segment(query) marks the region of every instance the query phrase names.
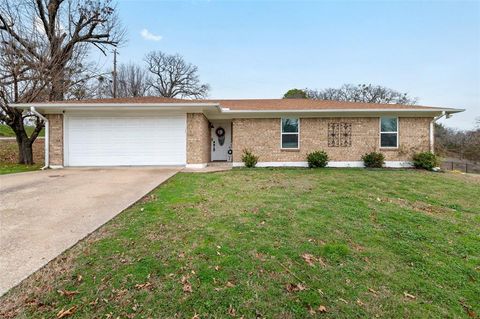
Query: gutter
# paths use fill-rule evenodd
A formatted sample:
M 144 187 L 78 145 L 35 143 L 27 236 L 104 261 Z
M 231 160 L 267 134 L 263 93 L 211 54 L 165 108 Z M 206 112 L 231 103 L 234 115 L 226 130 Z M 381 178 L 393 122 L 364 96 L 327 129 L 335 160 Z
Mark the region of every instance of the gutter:
M 456 113 L 466 111 L 463 109 L 455 109 L 435 108 L 425 109 L 427 108 L 418 109 L 412 108 L 390 109 L 381 108 L 365 109 L 275 109 L 253 110 L 232 110 L 229 108 L 222 108 L 222 113 L 229 114 L 240 114 L 251 113 L 255 114 L 274 113 L 346 113 L 344 112 L 352 113 L 375 112 L 443 112 L 447 111 L 451 113 Z
M 430 152 L 433 153 L 434 153 L 434 123 L 441 118 L 446 115 L 448 119 L 448 114 L 444 111 L 442 111 L 442 114 L 433 118 L 431 122 L 430 120 Z
M 61 108 L 70 109 L 81 108 L 85 107 L 89 109 L 98 108 L 116 108 L 139 107 L 155 108 L 156 107 L 193 107 L 197 108 L 204 107 L 217 107 L 220 105 L 217 103 L 80 103 L 59 103 L 39 103 L 35 105 L 42 109 L 49 109 L 51 108 L 56 109 Z M 11 106 L 19 108 L 30 108 L 32 104 L 28 103 L 15 103 Z
M 44 143 L 45 153 L 44 158 L 45 156 L 45 164 L 41 169 L 43 170 L 49 167 L 49 123 L 48 119 L 36 110 L 34 106 L 30 106 L 30 111 L 43 120 L 45 124 L 45 138 Z

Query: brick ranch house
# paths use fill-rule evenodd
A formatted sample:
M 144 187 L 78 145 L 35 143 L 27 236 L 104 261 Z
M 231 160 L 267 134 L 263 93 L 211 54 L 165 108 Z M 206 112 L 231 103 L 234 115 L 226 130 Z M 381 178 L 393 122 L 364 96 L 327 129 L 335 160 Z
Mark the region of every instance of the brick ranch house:
M 384 153 L 388 167 L 409 167 L 412 153 L 433 150 L 433 122 L 444 116 L 448 117 L 464 110 L 449 108 L 385 104 L 343 102 L 300 99 L 189 100 L 154 97 L 134 98 L 100 99 L 14 105 L 19 108 L 28 109 L 44 117 L 46 121 L 45 165 L 52 168 L 76 166 L 129 166 L 152 165 L 180 165 L 199 169 L 217 161 L 230 162 L 235 166 L 241 166 L 242 151 L 247 148 L 260 157 L 258 166 L 306 166 L 306 156 L 310 151 L 325 150 L 330 158 L 329 167 L 362 167 L 361 155 L 375 150 Z

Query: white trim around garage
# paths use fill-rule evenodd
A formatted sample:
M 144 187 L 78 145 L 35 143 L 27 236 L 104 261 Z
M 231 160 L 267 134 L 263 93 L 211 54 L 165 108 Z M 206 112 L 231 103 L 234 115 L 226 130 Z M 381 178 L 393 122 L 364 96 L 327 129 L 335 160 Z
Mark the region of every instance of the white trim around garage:
M 256 166 L 259 167 L 308 167 L 308 162 L 258 162 Z M 341 168 L 350 167 L 363 168 L 364 166 L 363 161 L 329 161 L 327 167 L 332 167 Z M 408 161 L 385 161 L 385 167 L 390 168 L 409 168 L 413 167 L 412 162 Z M 245 163 L 241 162 L 234 162 L 233 165 L 235 167 L 243 167 Z

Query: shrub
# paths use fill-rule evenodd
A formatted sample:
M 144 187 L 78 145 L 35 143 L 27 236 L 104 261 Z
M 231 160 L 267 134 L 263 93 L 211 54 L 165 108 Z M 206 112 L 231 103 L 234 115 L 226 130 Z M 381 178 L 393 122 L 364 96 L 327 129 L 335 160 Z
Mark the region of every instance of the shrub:
M 413 159 L 413 163 L 416 169 L 417 168 L 431 170 L 435 167 L 438 167 L 440 163 L 439 158 L 434 154 L 430 152 L 420 152 L 422 153 L 418 153 L 414 154 Z
M 378 152 L 372 152 L 363 155 L 362 158 L 365 167 L 370 168 L 382 168 L 385 162 L 385 158 L 383 154 Z
M 323 151 L 315 151 L 308 154 L 307 157 L 308 166 L 311 168 L 325 167 L 328 163 L 329 158 L 326 152 L 322 150 Z
M 255 167 L 258 161 L 258 156 L 256 156 L 249 150 L 245 149 L 244 151 L 243 149 L 242 161 L 245 165 L 245 167 L 250 168 L 251 168 Z

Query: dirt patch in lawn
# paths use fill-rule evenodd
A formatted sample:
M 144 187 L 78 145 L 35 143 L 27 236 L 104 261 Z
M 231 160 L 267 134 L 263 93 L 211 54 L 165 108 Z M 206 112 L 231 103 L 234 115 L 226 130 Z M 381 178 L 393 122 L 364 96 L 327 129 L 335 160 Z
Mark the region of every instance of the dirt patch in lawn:
M 451 216 L 451 214 L 455 212 L 455 210 L 450 208 L 432 205 L 424 202 L 418 201 L 410 201 L 400 198 L 385 198 L 381 201 L 389 202 L 400 206 L 400 207 L 409 209 L 426 214 L 430 216 L 437 217 L 441 217 L 445 215 L 444 217 Z

